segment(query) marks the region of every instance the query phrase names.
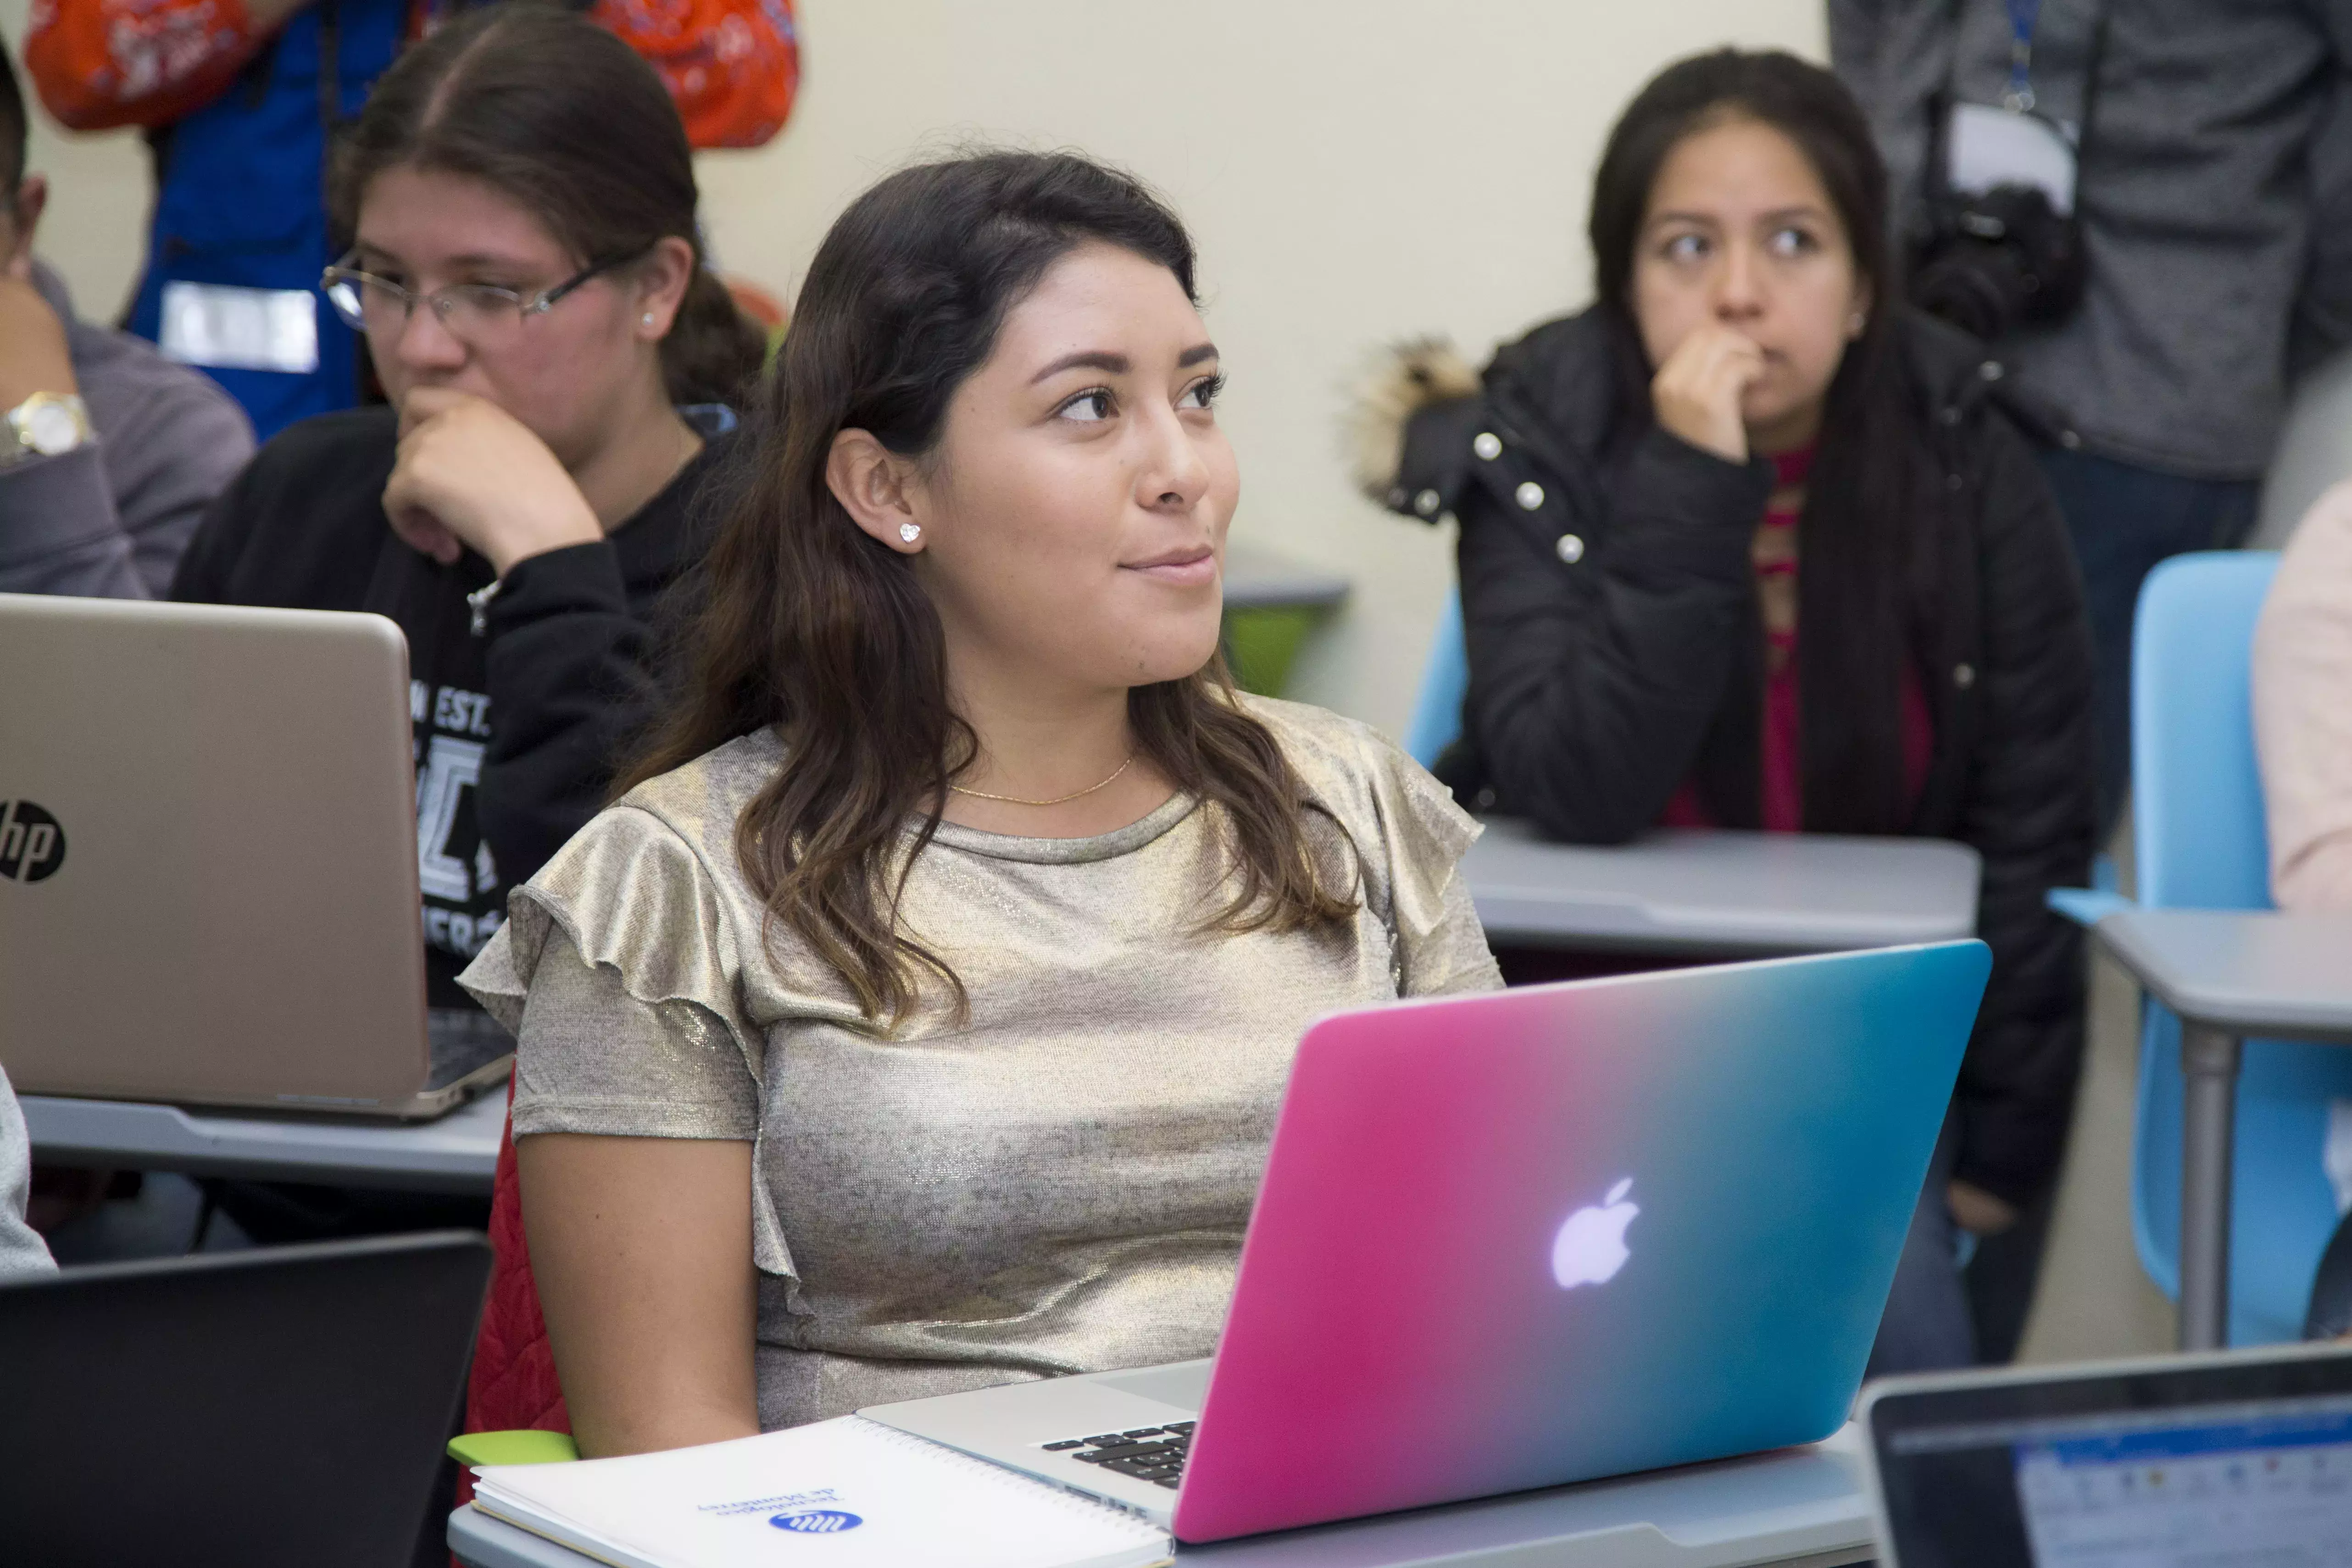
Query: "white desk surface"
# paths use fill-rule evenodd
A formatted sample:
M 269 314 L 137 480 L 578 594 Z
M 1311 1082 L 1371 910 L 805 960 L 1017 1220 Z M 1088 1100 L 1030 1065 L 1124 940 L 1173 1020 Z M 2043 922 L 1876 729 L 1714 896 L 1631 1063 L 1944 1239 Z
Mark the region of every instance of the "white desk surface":
M 36 1157 L 43 1160 L 254 1178 L 487 1194 L 490 1189 L 504 1122 L 506 1094 L 501 1084 L 436 1121 L 405 1123 L 319 1116 L 243 1114 L 145 1103 L 27 1095 L 20 1100 Z
M 1574 846 L 1545 842 L 1523 821 L 1488 817 L 1486 832 L 1465 858 L 1462 868 L 1489 940 L 1501 944 L 1727 956 L 1844 950 L 1952 940 L 1974 934 L 1980 862 L 1973 849 L 1941 840 L 1711 830 L 1662 829 L 1620 847 Z
M 2170 909 L 2136 909 L 2107 915 L 2094 928 L 2100 941 L 2158 998 L 2183 1017 L 2235 1034 L 2352 1040 L 2352 914 L 2298 914 Z
M 1225 609 L 1328 607 L 1343 602 L 1349 591 L 1349 580 L 1333 573 L 1298 563 L 1252 546 L 1229 543 L 1225 555 L 1223 596 Z
M 1763 1564 L 1802 1564 L 1809 1568 L 1865 1561 L 1871 1554 L 1872 1527 L 1856 1429 L 1850 1426 L 1821 1446 L 1483 1500 L 1181 1550 L 1180 1560 L 1211 1568 L 1744 1568 Z M 588 1568 L 593 1560 L 467 1509 L 450 1515 L 449 1547 L 467 1568 Z

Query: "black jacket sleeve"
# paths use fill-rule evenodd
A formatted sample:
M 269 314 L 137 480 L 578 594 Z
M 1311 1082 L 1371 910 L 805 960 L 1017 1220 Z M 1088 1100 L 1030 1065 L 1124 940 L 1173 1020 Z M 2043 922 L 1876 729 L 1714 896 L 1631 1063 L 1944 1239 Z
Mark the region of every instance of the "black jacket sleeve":
M 1957 1091 L 1961 1132 L 1955 1175 L 2014 1204 L 2036 1195 L 2053 1178 L 2064 1146 L 2083 1046 L 2083 973 L 2079 931 L 2043 902 L 2048 889 L 2086 880 L 2094 834 L 2091 653 L 2076 570 L 2055 502 L 2022 439 L 1998 419 L 1989 428 L 1982 473 L 1980 726 L 1957 834 L 1983 857 L 1978 929 L 1992 949 L 1993 970 Z
M 493 723 L 477 800 L 481 829 L 506 884 L 515 886 L 536 872 L 602 805 L 623 746 L 647 723 L 656 699 L 651 672 L 654 635 L 631 605 L 614 545 L 605 541 L 553 551 L 517 563 L 488 607 L 487 666 Z
M 251 464 L 207 509 L 178 562 L 167 596 L 183 602 L 229 603 L 229 577 L 247 543 L 242 521 L 250 517 L 257 500 L 255 466 Z
M 182 601 L 344 610 L 360 609 L 387 529 L 378 500 L 393 461 L 393 417 L 387 409 L 359 409 L 313 417 L 289 427 L 251 458 L 206 505 L 181 552 L 168 596 Z
M 1590 487 L 1607 516 L 1578 520 L 1559 494 L 1531 513 L 1483 483 L 1468 486 L 1460 501 L 1459 565 L 1470 679 L 1465 717 L 1501 811 L 1531 817 L 1547 835 L 1574 843 L 1620 843 L 1650 826 L 1692 766 L 1734 666 L 1738 631 L 1752 616 L 1751 541 L 1769 498 L 1770 480 L 1765 466 L 1727 463 L 1653 427 L 1641 437 L 1611 484 Z M 1578 532 L 1585 547 L 1578 561 L 1564 561 L 1558 543 L 1563 531 Z

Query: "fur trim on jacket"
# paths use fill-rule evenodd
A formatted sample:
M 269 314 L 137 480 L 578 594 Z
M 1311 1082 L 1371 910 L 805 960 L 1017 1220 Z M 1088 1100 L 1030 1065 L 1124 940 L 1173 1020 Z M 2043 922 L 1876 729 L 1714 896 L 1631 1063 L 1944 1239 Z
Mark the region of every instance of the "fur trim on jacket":
M 1404 341 L 1375 353 L 1357 385 L 1344 416 L 1344 436 L 1351 479 L 1360 490 L 1378 504 L 1400 509 L 1408 499 L 1399 488 L 1407 426 L 1416 415 L 1437 404 L 1476 397 L 1481 389 L 1480 374 L 1450 341 L 1436 336 Z

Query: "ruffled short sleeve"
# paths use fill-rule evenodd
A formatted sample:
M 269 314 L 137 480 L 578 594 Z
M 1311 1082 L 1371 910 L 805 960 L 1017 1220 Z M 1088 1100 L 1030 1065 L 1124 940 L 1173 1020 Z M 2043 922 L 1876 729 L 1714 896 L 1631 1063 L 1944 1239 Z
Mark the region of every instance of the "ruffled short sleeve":
M 728 1029 L 699 1005 L 677 999 L 653 1005 L 631 995 L 620 970 L 583 961 L 562 926 L 551 929 L 525 1001 L 517 1043 L 511 1116 L 515 1137 L 561 1133 L 753 1142 L 759 1128 L 759 1087 Z
M 673 827 L 651 813 L 625 804 L 600 813 L 537 874 L 509 895 L 507 921 L 458 979 L 459 984 L 511 1032 L 520 1034 L 527 998 L 550 948 L 551 934 L 560 930 L 580 962 L 616 972 L 624 994 L 655 1009 L 683 1003 L 699 1011 L 726 1029 L 755 1080 L 761 1074 L 761 1035 L 744 1019 L 740 998 L 741 951 L 719 888 L 692 847 Z
M 1346 830 L 1361 865 L 1369 907 L 1387 921 L 1393 944 L 1398 994 L 1407 995 L 1498 989 L 1503 984 L 1460 870 L 1462 858 L 1484 830 L 1439 782 L 1387 737 L 1369 726 L 1305 705 L 1250 696 L 1244 707 L 1271 730 L 1313 798 Z
M 748 951 L 719 881 L 686 837 L 654 812 L 624 803 L 598 815 L 534 877 L 509 895 L 508 921 L 459 978 L 461 984 L 519 1038 L 514 1131 L 761 1140 L 765 1037 L 744 1004 L 742 963 Z M 796 1274 L 772 1194 L 755 1175 L 752 1196 L 754 1266 L 787 1278 Z
M 1464 856 L 1484 830 L 1427 771 L 1384 736 L 1367 730 L 1364 743 L 1371 789 L 1387 855 L 1391 922 L 1398 946 L 1400 994 L 1408 996 L 1500 989 L 1502 980 L 1459 867 Z

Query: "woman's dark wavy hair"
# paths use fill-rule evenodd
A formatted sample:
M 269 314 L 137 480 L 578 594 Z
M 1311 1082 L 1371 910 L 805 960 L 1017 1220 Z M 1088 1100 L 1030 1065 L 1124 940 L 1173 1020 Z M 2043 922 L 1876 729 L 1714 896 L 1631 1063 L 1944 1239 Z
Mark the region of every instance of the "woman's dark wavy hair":
M 331 157 L 328 210 L 341 244 L 353 237 L 364 193 L 376 175 L 399 165 L 462 175 L 484 182 L 541 221 L 583 264 L 632 261 L 664 237 L 681 237 L 695 248 L 696 270 L 661 352 L 667 396 L 677 404 L 733 402 L 753 384 L 765 357 L 765 334 L 735 304 L 723 283 L 705 266 L 697 222 L 698 191 L 688 137 L 670 94 L 652 68 L 621 39 L 578 12 L 531 0 L 510 1 L 466 13 L 405 51 L 378 82 L 359 116 L 338 134 Z
M 1656 179 L 1671 153 L 1689 136 L 1731 121 L 1748 120 L 1779 131 L 1804 155 L 1835 208 L 1872 302 L 1864 332 L 1848 347 L 1830 389 L 1799 531 L 1804 826 L 1812 831 L 1899 833 L 1907 816 L 1900 735 L 1902 672 L 1923 629 L 1909 576 L 1923 555 L 1914 469 L 1920 407 L 1900 358 L 1901 275 L 1888 241 L 1888 179 L 1864 111 L 1832 73 L 1785 53 L 1725 49 L 1672 64 L 1642 89 L 1612 129 L 1597 173 L 1588 223 L 1600 298 L 1618 331 L 1622 413 L 1632 421 L 1650 419 L 1650 374 L 1631 299 L 1635 253 Z M 1746 694 L 1727 700 L 1743 711 L 1719 720 L 1699 760 L 1699 785 L 1719 821 L 1753 825 L 1758 817 L 1753 710 Z
M 867 1016 L 899 1021 L 913 1008 L 924 971 L 965 1002 L 961 983 L 942 959 L 902 931 L 898 913 L 908 873 L 937 828 L 949 782 L 974 758 L 976 737 L 950 706 L 942 625 L 907 559 L 864 534 L 832 494 L 824 472 L 838 431 L 861 428 L 902 457 L 935 451 L 955 392 L 992 354 L 1003 320 L 1057 261 L 1085 243 L 1108 243 L 1164 267 L 1194 297 L 1194 247 L 1176 215 L 1134 178 L 1076 155 L 989 152 L 905 169 L 867 190 L 832 226 L 813 261 L 764 398 L 738 452 L 744 486 L 706 566 L 683 698 L 623 781 L 623 791 L 738 737 L 772 725 L 784 747 L 782 770 L 741 814 L 735 838 L 740 863 L 768 911 L 845 979 Z M 1207 924 L 1229 931 L 1303 929 L 1346 919 L 1357 903 L 1327 886 L 1303 833 L 1302 788 L 1268 730 L 1241 709 L 1221 656 L 1189 678 L 1133 689 L 1129 710 L 1139 752 L 1173 783 L 1220 810 L 1234 863 L 1229 902 Z

